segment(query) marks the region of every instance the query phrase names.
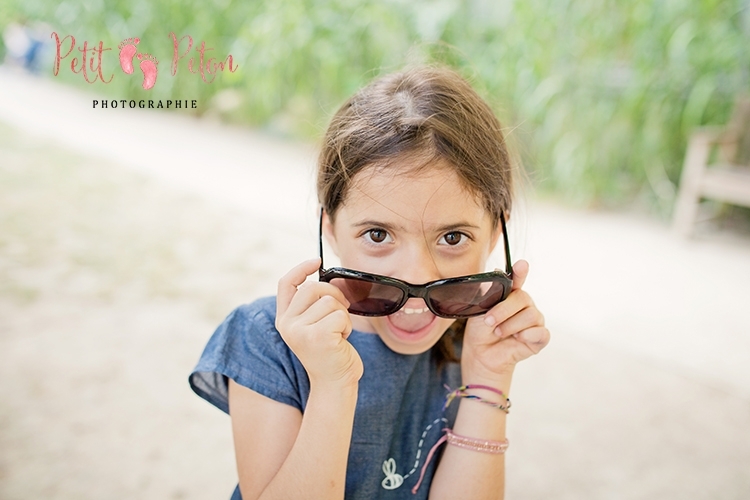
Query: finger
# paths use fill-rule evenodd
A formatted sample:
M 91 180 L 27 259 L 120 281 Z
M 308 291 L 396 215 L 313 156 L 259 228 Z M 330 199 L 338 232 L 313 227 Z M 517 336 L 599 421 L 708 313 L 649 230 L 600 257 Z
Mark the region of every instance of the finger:
M 342 305 L 343 309 L 347 309 L 351 305 L 339 288 L 327 282 L 317 282 L 312 281 L 306 282 L 299 286 L 286 311 L 286 314 L 293 316 L 301 315 L 309 308 L 323 297 L 329 296 Z
M 277 291 L 277 318 L 283 315 L 287 309 L 297 291 L 297 287 L 304 283 L 307 277 L 315 272 L 319 267 L 321 262 L 320 258 L 313 258 L 305 261 L 297 265 L 279 280 Z
M 494 333 L 502 338 L 511 336 L 532 328 L 544 326 L 544 318 L 540 311 L 535 307 L 528 307 L 515 314 L 505 321 L 497 325 L 494 330 Z
M 546 328 L 541 326 L 524 330 L 516 335 L 517 339 L 528 347 L 532 354 L 536 354 L 542 350 L 543 348 L 547 346 L 551 338 L 549 330 Z
M 340 334 L 345 340 L 349 336 L 352 330 L 351 320 L 349 315 L 345 310 L 338 309 L 321 318 L 315 325 L 319 332 L 323 334 L 333 333 Z
M 513 277 L 512 290 L 520 289 L 523 285 L 525 281 L 528 274 L 529 269 L 529 265 L 527 261 L 523 260 L 518 260 L 513 266 Z
M 348 315 L 347 307 L 341 303 L 339 299 L 331 295 L 325 294 L 316 300 L 308 307 L 299 314 L 299 319 L 302 324 L 309 325 L 316 323 L 326 316 L 337 310 L 340 310 Z M 291 306 L 288 312 L 292 312 Z
M 519 289 L 511 292 L 505 300 L 494 306 L 491 310 L 486 313 L 484 321 L 486 325 L 493 326 L 501 323 L 526 308 L 534 305 L 533 301 L 528 293 Z

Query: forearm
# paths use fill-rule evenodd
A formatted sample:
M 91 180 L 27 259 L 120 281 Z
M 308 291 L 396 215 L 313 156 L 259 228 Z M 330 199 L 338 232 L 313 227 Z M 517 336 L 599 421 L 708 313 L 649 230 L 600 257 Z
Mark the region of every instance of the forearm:
M 480 500 L 502 500 L 504 496 L 505 455 L 472 450 L 447 444 L 432 482 L 429 495 L 430 500 L 465 498 Z M 480 440 L 503 441 L 506 437 L 506 422 L 507 414 L 502 410 L 471 400 L 462 398 L 452 431 L 458 435 Z M 511 378 L 510 375 L 500 383 L 488 384 L 508 394 Z
M 298 435 L 290 452 L 279 470 L 260 496 L 260 500 L 299 498 L 328 500 L 343 499 L 345 483 L 347 461 L 353 426 L 353 421 L 357 398 L 357 385 L 345 388 L 323 387 L 312 387 Z

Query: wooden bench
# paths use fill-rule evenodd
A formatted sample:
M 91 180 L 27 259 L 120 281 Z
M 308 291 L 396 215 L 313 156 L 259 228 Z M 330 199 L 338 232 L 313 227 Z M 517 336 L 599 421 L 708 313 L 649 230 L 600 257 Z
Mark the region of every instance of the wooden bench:
M 730 123 L 726 127 L 714 128 L 707 127 L 696 130 L 690 137 L 682 173 L 673 219 L 673 227 L 680 234 L 686 236 L 691 234 L 701 198 L 706 198 L 741 206 L 750 207 L 750 97 L 743 96 L 737 100 Z

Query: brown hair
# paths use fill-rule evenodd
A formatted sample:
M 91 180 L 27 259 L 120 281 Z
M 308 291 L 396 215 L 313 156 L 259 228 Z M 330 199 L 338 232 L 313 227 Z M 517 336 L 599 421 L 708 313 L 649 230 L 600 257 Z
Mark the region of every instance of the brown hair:
M 345 200 L 355 175 L 370 166 L 391 167 L 393 160 L 416 156 L 423 160 L 421 168 L 425 168 L 438 159 L 446 160 L 455 171 L 467 190 L 478 196 L 495 224 L 499 221 L 501 213 L 510 214 L 513 182 L 511 161 L 499 121 L 488 105 L 459 74 L 445 67 L 416 67 L 378 78 L 349 98 L 333 116 L 325 135 L 318 162 L 317 187 L 319 201 L 332 220 Z M 448 330 L 456 335 L 447 335 L 432 349 L 440 361 L 457 361 L 450 338 L 461 340 L 465 321 L 458 321 Z

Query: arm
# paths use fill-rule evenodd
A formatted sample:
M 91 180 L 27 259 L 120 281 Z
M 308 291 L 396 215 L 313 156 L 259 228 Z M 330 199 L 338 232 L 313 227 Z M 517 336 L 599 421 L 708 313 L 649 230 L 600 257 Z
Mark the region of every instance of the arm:
M 521 289 L 528 272 L 528 264 L 521 260 L 514 268 L 513 288 L 507 299 L 496 306 L 483 317 L 472 318 L 467 322 L 461 359 L 462 379 L 465 384 L 479 384 L 493 387 L 508 396 L 514 367 L 516 363 L 540 351 L 549 342 L 550 334 L 544 326 L 544 318 L 536 308 L 529 295 Z M 474 500 L 502 500 L 504 496 L 504 454 L 493 454 L 447 445 L 432 482 L 430 492 L 430 500 L 461 498 L 470 498 Z M 507 415 L 504 411 L 467 399 L 461 399 L 453 430 L 455 434 L 481 440 L 500 441 L 505 439 L 506 421 Z M 490 393 L 479 395 L 495 401 L 498 396 Z
M 446 444 L 444 452 L 433 479 L 429 496 L 430 500 L 458 498 L 469 498 L 479 500 L 500 500 L 504 498 L 504 485 L 505 455 L 480 452 Z M 498 409 L 466 399 L 460 399 L 460 404 L 453 430 L 454 434 L 479 439 L 501 441 L 506 438 L 506 413 Z M 510 374 L 504 383 L 493 382 L 493 386 L 508 394 L 511 378 Z M 492 400 L 492 394 L 481 394 Z
M 305 282 L 307 276 L 318 270 L 320 258 L 299 264 L 279 281 L 277 300 L 276 328 L 284 341 L 304 366 L 310 382 L 310 394 L 303 414 L 296 409 L 272 400 L 230 381 L 230 409 L 241 493 L 246 500 L 262 500 L 300 498 L 335 500 L 344 498 L 346 467 L 357 397 L 358 382 L 363 372 L 362 360 L 347 339 L 353 328 L 346 308 L 348 304 L 341 291 L 329 283 Z
M 295 408 L 265 397 L 230 380 L 229 385 L 229 402 L 240 487 L 244 500 L 302 498 L 343 499 L 347 459 L 353 424 L 354 409 L 356 404 L 356 386 L 347 389 L 333 387 L 312 389 L 304 415 Z M 333 421 L 338 425 L 329 425 Z

